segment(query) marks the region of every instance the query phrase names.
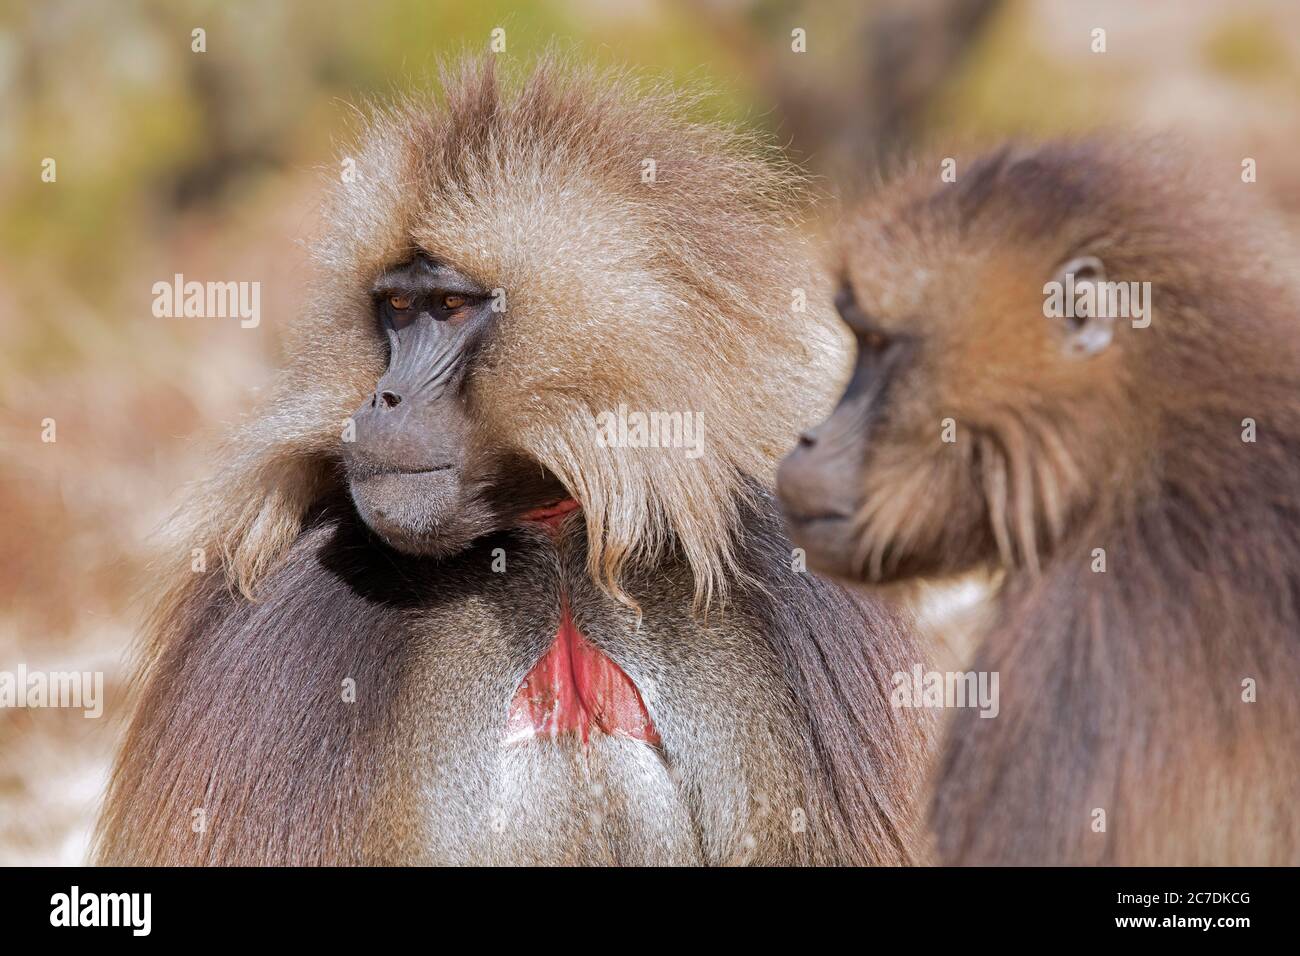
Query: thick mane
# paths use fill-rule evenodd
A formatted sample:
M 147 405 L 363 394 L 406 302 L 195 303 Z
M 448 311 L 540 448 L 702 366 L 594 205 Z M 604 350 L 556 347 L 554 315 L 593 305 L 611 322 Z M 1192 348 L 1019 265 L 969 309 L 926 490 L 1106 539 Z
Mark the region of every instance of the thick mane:
M 797 717 L 812 751 L 806 762 L 810 776 L 805 791 L 819 803 L 812 812 L 827 824 L 827 839 L 834 850 L 828 859 L 860 865 L 902 865 L 923 862 L 922 816 L 915 808 L 927 769 L 933 723 L 929 713 L 890 706 L 890 680 L 924 657 L 910 640 L 910 619 L 813 574 L 785 574 L 789 544 L 768 494 L 755 494 L 758 505 L 745 519 L 746 539 L 743 552 L 752 580 L 767 583 L 748 595 L 793 692 Z
M 1204 173 L 1163 146 L 1085 142 L 1054 144 L 1017 157 L 1004 153 L 973 167 L 949 221 L 1034 244 L 1062 236 L 1104 261 L 1108 279 L 1151 283 L 1151 326 L 1119 329 L 1106 380 L 1099 375 L 1089 396 L 1048 396 L 1040 406 L 1005 410 L 985 434 L 985 488 L 998 496 L 988 507 L 1004 563 L 1012 567 L 999 597 L 999 612 L 973 667 L 1007 674 L 999 722 L 964 713 L 953 717 L 935 791 L 936 846 L 945 863 L 1294 864 L 1300 826 L 1290 793 L 1259 780 L 1294 781 L 1300 773 L 1294 736 L 1300 717 L 1296 634 L 1300 634 L 1300 484 L 1300 349 L 1295 334 L 1300 295 L 1286 245 L 1244 187 L 1207 188 Z M 1110 831 L 1094 832 L 1079 823 L 1099 807 L 1112 814 Z M 1246 697 L 1245 686 L 1266 680 L 1281 693 Z M 995 192 L 995 205 L 975 200 Z
M 374 113 L 327 205 L 325 232 L 314 246 L 324 279 L 290 346 L 290 360 L 264 412 L 232 438 L 223 473 L 205 484 L 195 513 L 219 517 L 189 537 L 212 543 L 232 580 L 247 594 L 297 534 L 306 510 L 336 484 L 339 434 L 382 370 L 383 348 L 366 294 L 374 275 L 419 251 L 445 260 L 489 289 L 501 291 L 506 309 L 471 389 L 473 410 L 482 429 L 550 470 L 582 504 L 588 524 L 591 572 L 609 592 L 627 600 L 619 585 L 625 567 L 652 565 L 670 547 L 681 547 L 695 572 L 698 604 L 723 597 L 738 568 L 733 547 L 739 505 L 750 478 L 769 484 L 776 461 L 802 426 L 827 409 L 842 371 L 843 348 L 812 258 L 791 217 L 804 201 L 801 181 L 770 147 L 733 129 L 692 119 L 698 102 L 621 74 L 574 67 L 550 58 L 520 77 L 503 77 L 489 57 L 443 71 L 441 100 L 414 99 Z M 633 412 L 703 413 L 703 454 L 688 460 L 679 449 L 601 448 L 593 420 L 622 406 Z
M 803 199 L 800 179 L 769 149 L 734 130 L 692 119 L 695 102 L 630 79 L 548 61 L 520 76 L 502 76 L 489 58 L 444 73 L 442 96 L 376 111 L 333 186 L 315 253 L 322 270 L 268 401 L 229 441 L 218 466 L 178 521 L 178 567 L 150 623 L 135 712 L 111 780 L 96 842 L 102 862 L 334 863 L 586 859 L 898 863 L 918 858 L 916 803 L 930 721 L 888 707 L 886 684 L 918 655 L 904 619 L 795 568 L 770 491 L 775 465 L 802 427 L 826 412 L 844 375 L 845 341 L 795 216 Z M 477 314 L 443 407 L 410 422 L 417 446 L 428 421 L 456 436 L 467 490 L 451 505 L 486 516 L 444 552 L 400 555 L 370 520 L 345 435 L 398 349 L 390 292 L 373 293 L 379 276 L 443 264 L 469 285 Z M 631 684 L 663 742 L 659 754 L 616 735 L 531 741 L 501 753 L 511 702 L 545 695 L 528 677 L 562 641 L 571 655 L 604 653 Z M 600 416 L 675 416 L 682 428 L 668 444 L 607 443 Z M 582 508 L 548 531 L 522 515 L 564 495 L 554 477 Z M 534 465 L 545 502 L 516 491 Z M 447 361 L 420 352 L 416 380 Z M 491 818 L 499 808 L 512 823 L 503 834 Z M 726 615 L 697 613 L 730 598 Z
M 965 163 L 955 183 L 935 183 L 940 158 L 926 158 L 867 200 L 849 235 L 865 229 L 874 239 L 873 269 L 892 254 L 904 261 L 919 248 L 951 250 L 949 269 L 977 262 L 968 275 L 997 283 L 1000 263 L 985 258 L 987 250 L 1043 251 L 1042 274 L 1013 278 L 1025 289 L 1024 303 L 1037 308 L 1037 283 L 1051 277 L 1047 264 L 1087 254 L 1102 259 L 1107 281 L 1150 284 L 1151 328 L 1136 329 L 1121 321 L 1114 351 L 1085 365 L 1072 382 L 1044 375 L 1037 390 L 1006 386 L 991 376 L 988 389 L 945 384 L 969 440 L 953 454 L 905 461 L 912 480 L 866 489 L 859 520 L 872 547 L 863 553 L 864 567 L 877 574 L 899 558 L 893 542 L 962 554 L 946 509 L 924 508 L 927 487 L 963 475 L 967 512 L 979 508 L 987 518 L 969 534 L 981 549 L 989 538 L 1002 565 L 1036 571 L 1067 538 L 1131 515 L 1145 500 L 1161 494 L 1164 481 L 1204 489 L 1241 481 L 1241 475 L 1295 466 L 1274 450 L 1300 432 L 1294 397 L 1300 378 L 1300 348 L 1292 332 L 1300 301 L 1294 267 L 1276 251 L 1289 246 L 1246 186 L 1206 184 L 1202 167 L 1187 161 L 1174 144 L 1158 139 L 1097 138 L 1007 145 Z M 1270 442 L 1242 443 L 1244 419 L 1268 421 Z M 1266 484 L 1282 488 L 1283 478 L 1270 472 Z M 977 291 L 953 308 L 971 309 Z

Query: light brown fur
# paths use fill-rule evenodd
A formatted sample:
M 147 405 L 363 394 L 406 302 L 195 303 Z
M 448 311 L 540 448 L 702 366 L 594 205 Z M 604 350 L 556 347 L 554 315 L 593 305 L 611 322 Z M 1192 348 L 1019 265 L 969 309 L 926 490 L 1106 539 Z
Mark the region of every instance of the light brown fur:
M 315 246 L 325 279 L 317 309 L 290 350 L 289 368 L 263 411 L 230 442 L 222 473 L 212 478 L 196 511 L 217 520 L 202 533 L 218 542 L 230 574 L 246 594 L 294 537 L 331 464 L 339 433 L 380 372 L 360 276 L 369 276 L 417 248 L 452 262 L 487 288 L 506 290 L 509 317 L 478 385 L 485 427 L 550 469 L 583 504 L 592 546 L 592 572 L 614 593 L 628 563 L 655 561 L 669 539 L 681 543 L 695 571 L 699 601 L 724 597 L 740 475 L 770 475 L 797 428 L 828 406 L 842 365 L 842 335 L 829 317 L 824 280 L 818 277 L 794 218 L 808 197 L 779 154 L 731 129 L 687 119 L 692 100 L 627 76 L 545 62 L 523 80 L 502 81 L 488 62 L 468 61 L 444 75 L 445 103 L 433 109 L 420 100 L 375 112 L 357 158 L 358 181 L 334 185 L 325 234 Z M 622 403 L 639 409 L 706 409 L 706 455 L 687 470 L 665 456 L 622 456 L 615 470 L 593 440 L 591 415 Z M 790 314 L 796 288 L 808 295 L 808 312 Z M 642 162 L 656 161 L 655 184 L 642 183 Z
M 794 529 L 815 565 L 876 584 L 995 567 L 1006 571 L 974 669 L 1001 673 L 1001 713 L 991 720 L 963 710 L 950 718 L 932 814 L 940 859 L 950 863 L 1293 864 L 1300 858 L 1300 817 L 1293 804 L 1300 773 L 1300 537 L 1300 293 L 1286 243 L 1269 230 L 1241 186 L 1221 192 L 1159 144 L 1087 142 L 1008 150 L 960 164 L 957 183 L 940 183 L 938 161 L 920 165 L 863 205 L 844 230 L 838 269 L 859 327 L 860 375 L 837 411 L 781 469 L 782 497 L 793 515 L 810 512 L 809 489 L 827 490 L 818 506 L 842 517 Z M 1152 322 L 1146 329 L 1117 318 L 1112 341 L 1092 355 L 1067 354 L 1071 324 L 1044 315 L 1044 286 L 1061 263 L 1099 257 L 1109 281 L 1151 282 Z M 1242 441 L 1246 417 L 1258 423 L 1257 442 Z M 1247 678 L 1257 683 L 1257 701 L 1242 699 Z M 955 426 L 955 443 L 941 440 L 946 418 Z M 1106 829 L 1093 829 L 1098 809 L 1107 813 Z
M 444 78 L 445 103 L 410 103 L 376 115 L 357 158 L 358 181 L 336 186 L 318 254 L 325 275 L 269 403 L 229 444 L 221 468 L 186 511 L 191 534 L 221 558 L 202 575 L 178 569 L 150 629 L 138 707 L 113 775 L 97 853 L 103 862 L 224 863 L 904 863 L 919 857 L 915 801 L 927 739 L 927 718 L 886 707 L 888 677 L 918 656 L 904 621 L 883 607 L 795 570 L 768 492 L 774 461 L 800 426 L 826 407 L 843 364 L 838 337 L 793 218 L 799 182 L 772 154 L 727 130 L 687 120 L 683 100 L 624 78 L 546 63 L 518 82 L 501 82 L 490 63 L 471 63 Z M 502 524 L 451 556 L 416 557 L 379 546 L 348 498 L 339 441 L 345 423 L 386 369 L 370 288 L 374 277 L 420 251 L 508 297 L 465 387 L 475 450 L 511 456 L 555 477 L 583 508 L 553 537 Z M 664 745 L 601 736 L 587 750 L 570 738 L 501 745 L 511 695 L 552 640 L 561 605 L 571 606 L 575 625 L 640 687 Z M 704 457 L 597 446 L 592 416 L 623 404 L 640 409 L 704 411 Z M 339 682 L 352 678 L 358 703 L 339 703 Z M 490 569 L 493 549 L 509 555 L 508 574 Z M 191 831 L 193 809 L 206 810 L 208 830 Z M 791 311 L 797 288 L 808 294 L 809 312 Z M 641 182 L 644 158 L 657 163 L 655 183 Z

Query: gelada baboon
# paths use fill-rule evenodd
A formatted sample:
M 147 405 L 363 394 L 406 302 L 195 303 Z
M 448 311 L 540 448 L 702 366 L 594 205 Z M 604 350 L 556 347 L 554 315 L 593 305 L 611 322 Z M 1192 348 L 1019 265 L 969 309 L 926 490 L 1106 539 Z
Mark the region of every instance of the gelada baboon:
M 1211 196 L 1206 168 L 1188 174 L 1156 147 L 1082 142 L 1000 151 L 941 183 L 938 162 L 896 180 L 852 218 L 842 234 L 837 305 L 858 339 L 857 369 L 838 407 L 781 465 L 777 488 L 793 534 L 815 567 L 874 584 L 932 577 L 984 567 L 1005 569 L 974 668 L 1000 674 L 1000 712 L 991 720 L 965 708 L 949 715 L 934 790 L 932 819 L 939 859 L 953 863 L 1297 863 L 1300 741 L 1300 310 L 1294 282 L 1257 222 L 1242 214 L 1240 193 Z
M 907 628 L 890 613 L 796 569 L 770 490 L 777 460 L 798 431 L 833 404 L 839 329 L 791 217 L 799 183 L 760 143 L 687 117 L 674 95 L 551 61 L 516 79 L 474 62 L 444 77 L 441 102 L 405 105 L 376 118 L 363 136 L 353 181 L 338 184 L 319 251 L 326 283 L 304 305 L 307 320 L 270 404 L 239 433 L 192 513 L 208 569 L 177 571 L 150 636 L 137 706 L 115 769 L 100 830 L 98 859 L 119 863 L 903 863 L 916 857 L 915 792 L 923 775 L 924 724 L 887 706 L 889 674 L 916 656 Z M 663 413 L 676 420 L 650 448 L 642 417 Z M 670 446 L 693 416 L 696 443 Z M 790 307 L 801 288 L 812 298 L 806 314 Z

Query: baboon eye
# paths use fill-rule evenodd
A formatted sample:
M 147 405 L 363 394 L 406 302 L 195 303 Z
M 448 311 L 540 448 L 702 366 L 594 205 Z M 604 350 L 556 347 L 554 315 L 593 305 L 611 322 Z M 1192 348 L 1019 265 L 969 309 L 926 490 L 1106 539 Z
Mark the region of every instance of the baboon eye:
M 880 352 L 884 350 L 889 343 L 888 337 L 883 333 L 874 329 L 866 329 L 858 333 L 858 340 L 861 346 L 874 352 Z
M 891 343 L 890 337 L 873 324 L 857 303 L 851 289 L 844 285 L 835 297 L 835 304 L 842 318 L 854 334 L 861 349 L 868 353 L 875 354 L 883 352 Z
M 388 305 L 395 311 L 407 311 L 411 306 L 413 301 L 412 297 L 405 295 L 393 295 L 388 298 Z
M 466 303 L 467 299 L 460 295 L 450 294 L 443 297 L 443 307 L 448 310 L 454 310 L 463 307 Z

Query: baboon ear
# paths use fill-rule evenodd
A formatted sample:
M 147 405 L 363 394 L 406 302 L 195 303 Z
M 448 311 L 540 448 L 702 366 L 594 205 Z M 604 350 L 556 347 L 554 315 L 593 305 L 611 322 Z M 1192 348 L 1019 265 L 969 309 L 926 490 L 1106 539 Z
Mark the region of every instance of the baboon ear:
M 1110 345 L 1114 334 L 1114 316 L 1107 314 L 1107 297 L 1104 289 L 1105 271 L 1102 261 L 1094 256 L 1078 256 L 1065 261 L 1058 267 L 1048 285 L 1056 293 L 1049 293 L 1046 310 L 1049 320 L 1058 323 L 1062 337 L 1062 349 L 1067 356 L 1082 358 L 1098 354 Z

